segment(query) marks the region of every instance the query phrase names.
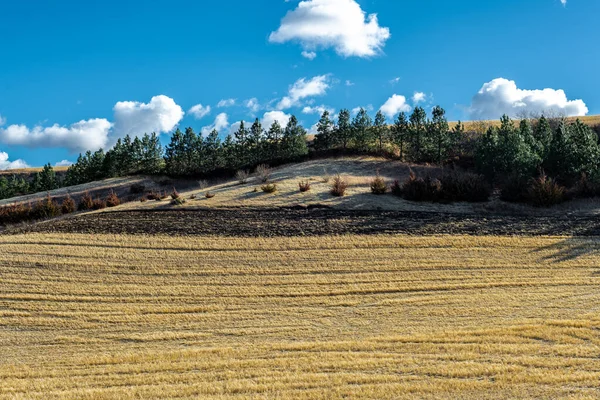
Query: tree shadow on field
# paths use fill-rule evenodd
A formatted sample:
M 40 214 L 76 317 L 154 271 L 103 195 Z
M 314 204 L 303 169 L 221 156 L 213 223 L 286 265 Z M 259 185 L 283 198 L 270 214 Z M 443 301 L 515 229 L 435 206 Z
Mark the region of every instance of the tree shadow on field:
M 570 261 L 586 256 L 597 256 L 600 264 L 600 237 L 571 237 L 548 246 L 541 247 L 534 251 L 539 253 L 551 251 L 551 254 L 542 257 L 540 261 L 549 261 L 556 263 Z M 600 271 L 596 271 L 595 275 L 600 274 Z

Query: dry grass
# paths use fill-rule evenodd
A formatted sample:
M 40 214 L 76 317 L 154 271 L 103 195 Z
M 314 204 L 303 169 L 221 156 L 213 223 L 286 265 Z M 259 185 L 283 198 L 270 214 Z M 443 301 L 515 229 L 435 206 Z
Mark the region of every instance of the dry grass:
M 42 171 L 43 167 L 33 167 L 31 168 L 16 169 L 4 170 L 0 170 L 0 175 L 12 175 L 31 174 Z M 54 171 L 57 172 L 65 172 L 67 171 L 69 167 L 67 166 L 53 166 Z
M 470 121 L 464 121 L 463 123 L 466 131 L 479 131 L 484 132 L 490 126 L 500 126 L 500 120 L 499 118 L 496 120 Z M 600 115 L 595 115 L 591 116 L 569 117 L 565 119 L 569 122 L 574 122 L 578 119 L 584 123 L 593 126 L 600 125 Z M 449 122 L 450 128 L 454 128 L 458 122 Z M 517 124 L 519 120 L 515 120 L 515 124 Z
M 0 398 L 120 398 L 282 398 L 295 399 L 318 398 L 598 398 L 600 377 L 600 278 L 598 266 L 599 239 L 541 238 L 361 236 L 258 239 L 198 238 L 90 235 L 32 235 L 0 237 Z

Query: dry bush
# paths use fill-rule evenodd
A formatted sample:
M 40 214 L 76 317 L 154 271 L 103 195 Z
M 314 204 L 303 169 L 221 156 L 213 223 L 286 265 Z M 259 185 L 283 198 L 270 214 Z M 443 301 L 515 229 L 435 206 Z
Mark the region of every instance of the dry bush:
M 144 193 L 146 189 L 145 185 L 138 183 L 131 185 L 130 189 L 130 193 L 133 194 L 139 194 Z
M 197 196 L 196 194 L 192 194 L 190 197 L 191 200 L 194 200 L 198 197 Z
M 381 195 L 386 194 L 388 190 L 388 186 L 384 179 L 380 176 L 378 172 L 376 177 L 372 180 L 370 184 L 371 192 L 376 195 Z
M 92 209 L 95 210 L 105 209 L 107 206 L 107 202 L 99 198 L 96 198 L 93 202 Z
M 268 165 L 264 164 L 260 164 L 256 169 L 256 174 L 258 175 L 258 179 L 263 183 L 267 183 L 270 180 L 272 172 L 271 168 Z
M 122 203 L 121 202 L 118 196 L 114 191 L 115 190 L 111 190 L 106 199 L 106 203 L 107 207 L 115 207 L 120 205 Z
M 215 193 L 209 192 L 208 191 L 205 195 L 205 196 L 207 199 L 211 199 L 215 197 Z
M 33 218 L 38 219 L 42 219 L 51 218 L 61 215 L 61 208 L 55 200 L 48 195 L 43 199 L 38 201 L 34 207 L 32 211 Z
M 72 213 L 76 211 L 76 205 L 74 201 L 70 196 L 71 195 L 67 195 L 67 196 L 62 202 L 61 206 L 61 210 L 63 214 L 67 214 Z
M 277 185 L 272 183 L 270 184 L 266 184 L 261 186 L 261 190 L 266 193 L 275 193 L 277 190 Z
M 83 211 L 89 210 L 93 209 L 94 205 L 94 201 L 89 192 L 85 192 L 81 198 L 78 205 L 78 210 Z
M 400 197 L 402 197 L 402 186 L 397 179 L 396 179 L 391 187 L 391 191 L 393 195 Z
M 0 208 L 0 224 L 9 224 L 22 222 L 28 220 L 32 218 L 32 207 L 30 203 L 17 203 Z
M 492 193 L 492 189 L 483 176 L 471 173 L 460 173 L 455 171 L 443 175 L 440 181 L 442 186 L 441 200 L 448 202 L 483 202 L 488 201 Z
M 596 197 L 600 195 L 600 184 L 596 181 L 590 179 L 587 174 L 583 173 L 580 178 L 578 182 L 570 189 L 568 195 L 573 198 L 589 198 Z
M 238 170 L 236 173 L 236 178 L 239 184 L 246 184 L 248 180 L 249 174 L 247 170 Z
M 305 181 L 300 181 L 299 184 L 299 189 L 302 193 L 310 191 L 311 187 L 311 185 L 309 181 L 307 180 Z
M 550 207 L 554 205 L 562 203 L 566 200 L 566 189 L 551 178 L 547 177 L 544 173 L 541 176 L 531 181 L 528 191 L 528 199 L 531 204 L 537 207 Z
M 140 198 L 140 202 L 144 203 L 144 202 L 148 201 L 148 197 L 147 196 L 143 196 Z
M 344 196 L 346 191 L 348 187 L 348 182 L 338 174 L 334 177 L 332 185 L 330 192 L 333 196 L 339 197 Z
M 174 188 L 170 194 L 171 199 L 174 200 L 180 199 L 181 197 L 178 191 Z
M 402 196 L 404 199 L 412 201 L 420 201 L 435 202 L 440 200 L 442 187 L 440 180 L 435 179 L 428 175 L 424 178 L 417 177 L 411 169 L 409 177 L 404 183 L 401 190 Z
M 163 196 L 159 193 L 161 192 L 151 191 L 145 197 L 148 199 L 146 200 L 151 200 L 160 201 L 162 197 Z

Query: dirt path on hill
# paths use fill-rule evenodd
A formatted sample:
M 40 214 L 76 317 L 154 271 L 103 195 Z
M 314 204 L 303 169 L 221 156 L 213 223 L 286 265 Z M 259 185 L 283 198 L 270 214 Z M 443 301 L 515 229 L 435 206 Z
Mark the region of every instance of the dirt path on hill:
M 413 212 L 317 209 L 227 209 L 193 210 L 179 210 L 125 211 L 95 213 L 39 223 L 9 230 L 8 233 L 38 232 L 155 234 L 246 237 L 303 236 L 348 234 L 400 234 L 423 235 L 454 234 L 481 235 L 555 235 L 600 236 L 600 218 L 587 216 L 565 216 L 561 217 L 468 215 L 420 212 Z

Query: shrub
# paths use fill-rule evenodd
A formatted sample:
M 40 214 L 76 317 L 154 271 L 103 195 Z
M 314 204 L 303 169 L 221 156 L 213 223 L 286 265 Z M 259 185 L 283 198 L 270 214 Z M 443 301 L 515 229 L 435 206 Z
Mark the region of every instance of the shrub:
M 372 180 L 370 184 L 371 192 L 376 195 L 382 195 L 388 192 L 388 186 L 383 178 L 378 173 L 376 177 Z
M 71 195 L 67 195 L 67 196 L 62 202 L 61 206 L 61 210 L 63 214 L 67 214 L 72 213 L 76 211 L 76 205 L 74 201 L 70 196 Z
M 442 187 L 441 200 L 452 202 L 458 202 L 462 201 L 469 202 L 483 202 L 488 201 L 492 193 L 491 187 L 486 181 L 484 177 L 480 175 L 469 173 L 450 172 L 443 175 L 440 181 Z
M 104 209 L 107 207 L 107 202 L 99 198 L 97 198 L 93 201 L 92 208 L 93 210 L 97 210 Z
M 7 206 L 0 208 L 0 223 L 4 224 L 17 223 L 22 222 L 28 220 L 32 218 L 32 209 L 31 204 L 15 203 L 15 204 Z
M 145 196 L 147 199 L 148 200 L 153 200 L 160 201 L 161 199 L 161 194 L 157 192 L 153 191 L 151 191 Z
M 311 187 L 311 185 L 309 181 L 300 181 L 299 184 L 299 189 L 302 193 L 310 191 Z
M 425 201 L 434 202 L 440 200 L 442 187 L 441 182 L 437 179 L 432 178 L 428 175 L 424 178 L 419 178 L 411 169 L 409 177 L 402 186 L 401 191 L 403 199 L 414 201 Z
M 209 192 L 208 191 L 205 195 L 205 196 L 207 199 L 211 199 L 215 197 L 215 193 Z
M 334 196 L 339 197 L 344 196 L 346 191 L 348 187 L 348 185 L 347 181 L 338 174 L 334 177 L 330 193 Z
M 174 200 L 180 199 L 181 197 L 177 190 L 174 187 L 173 190 L 170 195 L 171 199 Z
M 177 198 L 172 198 L 171 203 L 173 205 L 181 205 L 186 203 L 186 200 L 184 198 L 180 197 L 175 197 Z
M 193 200 L 197 198 L 197 195 L 196 194 L 192 194 L 190 197 L 191 200 Z
M 106 205 L 109 207 L 115 207 L 120 205 L 121 203 L 120 199 L 119 198 L 116 193 L 112 190 L 111 190 L 106 199 Z
M 391 191 L 393 195 L 400 197 L 402 197 L 402 187 L 397 179 L 396 179 L 391 187 Z
M 43 219 L 55 217 L 61 215 L 61 209 L 57 202 L 48 194 L 45 198 L 39 201 L 35 206 L 32 211 L 33 218 L 38 219 Z
M 598 196 L 600 193 L 600 185 L 595 181 L 588 178 L 587 174 L 583 173 L 582 174 L 579 180 L 573 187 L 569 192 L 569 197 L 580 198 L 589 198 Z
M 85 192 L 83 196 L 81 198 L 78 206 L 78 210 L 83 211 L 89 210 L 93 209 L 94 203 L 94 202 L 89 192 Z
M 531 181 L 528 191 L 529 202 L 536 207 L 549 207 L 564 202 L 566 198 L 566 191 L 564 187 L 560 185 L 554 180 L 548 177 L 543 173 L 541 176 Z
M 237 179 L 239 184 L 246 184 L 248 180 L 249 174 L 247 170 L 238 170 L 236 174 L 236 179 Z
M 507 202 L 524 203 L 528 202 L 528 195 L 529 183 L 527 179 L 523 177 L 513 175 L 507 179 L 501 188 L 500 195 L 500 199 Z
M 261 186 L 261 190 L 266 193 L 274 193 L 277 191 L 277 187 L 276 184 L 270 183 L 272 184 L 266 184 Z
M 265 164 L 261 164 L 256 168 L 256 172 L 260 181 L 263 183 L 267 183 L 269 181 L 272 172 L 270 167 L 269 166 Z
M 133 194 L 139 194 L 144 193 L 146 189 L 145 185 L 138 183 L 131 185 L 130 189 L 130 193 Z
M 148 197 L 147 196 L 143 196 L 140 198 L 140 202 L 144 203 L 144 202 L 148 201 Z

